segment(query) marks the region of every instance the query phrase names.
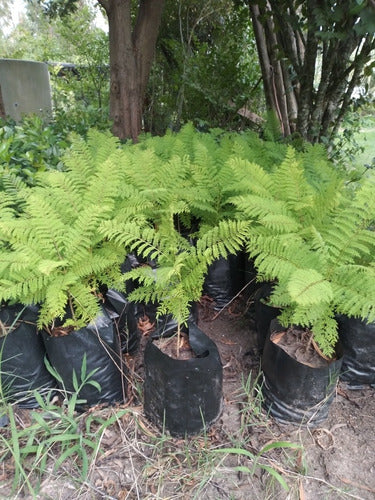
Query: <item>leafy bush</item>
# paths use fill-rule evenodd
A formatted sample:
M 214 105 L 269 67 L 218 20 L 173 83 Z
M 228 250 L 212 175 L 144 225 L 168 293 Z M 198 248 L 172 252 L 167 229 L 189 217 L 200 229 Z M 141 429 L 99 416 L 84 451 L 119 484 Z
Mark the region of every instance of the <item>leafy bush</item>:
M 60 100 L 54 109 L 53 123 L 52 125 L 56 133 L 60 133 L 69 138 L 69 133 L 73 132 L 83 137 L 87 136 L 89 129 L 94 128 L 103 131 L 110 130 L 112 123 L 109 119 L 109 113 L 108 108 L 100 109 L 92 105 L 88 105 L 81 101 L 74 101 L 69 104 L 63 104 Z
M 102 88 L 103 85 L 102 80 L 109 80 L 108 72 L 108 68 L 98 63 L 98 67 L 92 68 L 81 65 L 73 65 L 75 72 L 65 69 L 61 66 L 57 65 L 50 68 L 53 105 L 54 110 L 53 115 L 53 125 L 57 132 L 66 134 L 73 132 L 86 137 L 89 129 L 94 128 L 104 131 L 110 129 L 111 125 L 109 118 L 109 93 Z M 94 77 L 94 81 L 99 80 L 97 88 L 91 81 Z M 96 79 L 94 75 L 98 75 Z
M 33 185 L 35 174 L 39 171 L 55 169 L 60 170 L 62 167 L 61 156 L 64 150 L 70 145 L 64 133 L 56 130 L 53 124 L 47 123 L 43 118 L 36 115 L 32 115 L 24 118 L 22 122 L 18 124 L 12 120 L 0 120 L 0 171 L 1 179 L 10 175 L 20 178 L 28 185 Z
M 217 126 L 239 130 L 250 123 L 236 112 L 245 105 L 256 113 L 264 112 L 264 102 L 262 88 L 259 84 L 260 70 L 248 9 L 244 2 L 234 2 L 226 0 L 178 2 L 167 0 L 159 34 L 155 60 L 151 74 L 146 97 L 144 120 L 146 130 L 156 134 L 163 134 L 168 127 L 178 130 L 181 125 L 189 121 L 209 127 Z
M 49 120 L 37 115 L 26 115 L 21 122 L 17 124 L 13 119 L 0 120 L 0 190 L 4 190 L 9 182 L 17 184 L 17 179 L 30 186 L 35 185 L 35 176 L 37 172 L 52 170 L 63 170 L 62 156 L 72 142 L 70 134 L 73 132 L 85 138 L 89 130 L 94 127 L 100 130 L 108 130 L 110 126 L 107 113 L 90 106 L 76 104 L 69 107 L 62 106 L 55 109 L 53 118 Z

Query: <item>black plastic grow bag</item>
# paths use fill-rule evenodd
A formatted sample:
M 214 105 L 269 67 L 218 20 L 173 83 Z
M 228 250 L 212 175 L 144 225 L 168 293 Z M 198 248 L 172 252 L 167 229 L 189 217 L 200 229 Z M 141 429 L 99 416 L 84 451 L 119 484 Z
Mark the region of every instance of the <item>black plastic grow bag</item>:
M 0 309 L 0 319 L 3 328 L 9 329 L 9 333 L 0 339 L 1 359 L 1 364 L 0 368 L 2 393 L 7 401 L 16 403 L 23 408 L 35 408 L 39 405 L 30 392 L 37 390 L 43 396 L 57 385 L 55 380 L 48 371 L 44 362 L 46 353 L 42 339 L 38 332 L 36 324 L 39 310 L 36 306 L 10 305 L 3 304 Z
M 343 361 L 340 379 L 347 383 L 349 388 L 358 389 L 368 384 L 375 387 L 375 322 L 367 323 L 357 318 L 350 318 L 346 316 L 341 316 L 337 318 L 339 327 L 339 334 L 343 349 Z
M 226 258 L 219 258 L 210 265 L 203 286 L 203 293 L 207 295 L 215 301 L 215 309 L 221 309 L 227 305 L 243 287 L 244 277 L 244 271 L 243 254 L 238 254 L 236 255 L 230 255 Z
M 222 407 L 222 366 L 218 350 L 214 342 L 207 337 L 194 323 L 189 323 L 188 331 L 190 345 L 197 357 L 187 360 L 174 359 L 163 353 L 151 341 L 147 344 L 144 355 L 145 371 L 144 394 L 144 408 L 145 414 L 149 420 L 169 431 L 174 436 L 184 436 L 198 433 L 209 426 L 219 417 Z
M 139 345 L 140 337 L 137 324 L 138 311 L 139 307 L 134 303 L 129 301 L 124 293 L 112 289 L 108 289 L 105 296 L 105 305 L 106 309 L 113 321 L 120 338 L 121 348 L 122 352 L 132 354 L 136 351 Z
M 268 334 L 271 321 L 277 317 L 280 313 L 280 309 L 267 304 L 267 299 L 270 295 L 272 291 L 272 283 L 265 283 L 256 291 L 254 298 L 255 321 L 257 333 L 257 346 L 260 354 L 263 352 L 264 345 Z
M 334 396 L 336 384 L 340 372 L 342 361 L 342 355 L 336 360 L 320 368 L 311 367 L 301 363 L 290 356 L 280 347 L 271 341 L 269 336 L 273 333 L 285 330 L 275 318 L 270 324 L 270 333 L 267 337 L 265 344 L 261 363 L 263 375 L 262 393 L 264 398 L 263 405 L 268 412 L 276 419 L 281 422 L 303 424 L 311 426 L 318 425 L 327 418 L 329 409 Z
M 101 391 L 87 382 L 79 391 L 79 398 L 86 401 L 77 405 L 77 410 L 84 410 L 88 407 L 98 404 L 111 404 L 125 401 L 125 366 L 122 361 L 119 339 L 112 320 L 104 309 L 94 322 L 85 327 L 63 336 L 53 337 L 43 331 L 43 338 L 50 362 L 63 380 L 63 389 L 69 392 L 74 392 L 73 375 L 74 370 L 79 381 L 81 380 L 81 373 L 84 357 L 86 358 L 86 375 L 96 370 L 94 374 L 89 378 L 100 385 Z

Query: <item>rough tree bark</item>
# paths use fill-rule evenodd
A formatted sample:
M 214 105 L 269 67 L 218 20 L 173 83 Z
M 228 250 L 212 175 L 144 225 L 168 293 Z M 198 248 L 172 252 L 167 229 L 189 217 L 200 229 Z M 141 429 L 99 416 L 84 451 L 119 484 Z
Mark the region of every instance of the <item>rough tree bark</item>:
M 347 0 L 329 0 L 325 3 L 318 0 L 310 0 L 304 3 L 297 0 L 262 0 L 255 2 L 248 0 L 262 72 L 267 106 L 276 113 L 285 136 L 296 132 L 309 142 L 329 141 L 337 131 L 352 101 L 353 88 L 360 84 L 365 68 L 371 61 L 371 52 L 375 47 L 375 36 L 372 28 L 375 21 L 375 12 L 373 2 L 364 2 L 360 6 L 358 2 Z
M 98 0 L 106 12 L 109 25 L 110 81 L 110 117 L 113 121 L 113 133 L 121 139 L 130 138 L 136 142 L 142 127 L 142 114 L 144 97 L 153 59 L 164 4 L 164 0 L 140 0 L 136 19 L 133 27 L 131 12 L 132 0 Z

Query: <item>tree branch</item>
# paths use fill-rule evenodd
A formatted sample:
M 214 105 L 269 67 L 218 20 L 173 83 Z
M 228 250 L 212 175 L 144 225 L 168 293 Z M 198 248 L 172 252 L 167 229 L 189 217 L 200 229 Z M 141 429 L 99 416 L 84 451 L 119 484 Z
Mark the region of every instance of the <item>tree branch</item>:
M 98 0 L 98 3 L 102 6 L 108 16 L 109 9 L 110 7 L 109 3 L 109 0 Z

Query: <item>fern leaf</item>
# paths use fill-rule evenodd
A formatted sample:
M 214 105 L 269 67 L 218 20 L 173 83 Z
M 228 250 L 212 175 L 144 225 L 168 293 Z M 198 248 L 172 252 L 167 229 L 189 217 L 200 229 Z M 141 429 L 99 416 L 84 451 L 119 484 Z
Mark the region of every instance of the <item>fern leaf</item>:
M 199 255 L 204 255 L 208 263 L 212 263 L 216 259 L 221 256 L 225 257 L 229 254 L 238 252 L 243 246 L 249 233 L 250 223 L 246 221 L 225 220 L 227 221 L 222 221 L 215 227 L 205 233 L 197 242 L 197 251 Z
M 42 260 L 38 265 L 38 270 L 42 273 L 48 275 L 53 271 L 58 268 L 60 267 L 64 267 L 68 264 L 66 260 L 55 261 L 51 260 Z
M 305 306 L 321 302 L 330 302 L 333 298 L 333 291 L 330 283 L 318 272 L 314 269 L 298 269 L 292 274 L 288 283 L 288 289 L 291 299 L 295 301 L 298 304 Z

